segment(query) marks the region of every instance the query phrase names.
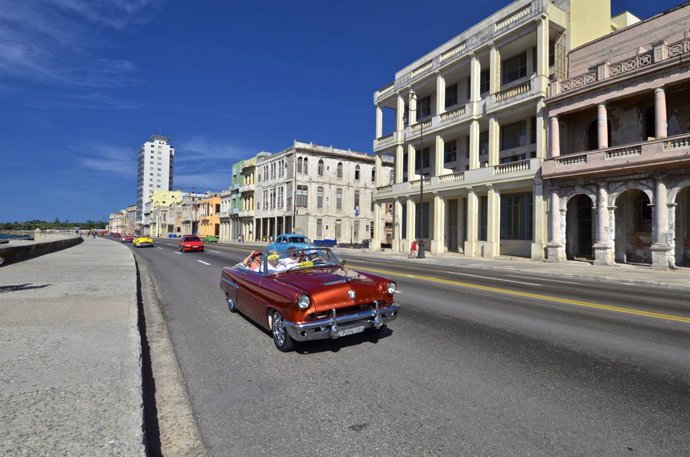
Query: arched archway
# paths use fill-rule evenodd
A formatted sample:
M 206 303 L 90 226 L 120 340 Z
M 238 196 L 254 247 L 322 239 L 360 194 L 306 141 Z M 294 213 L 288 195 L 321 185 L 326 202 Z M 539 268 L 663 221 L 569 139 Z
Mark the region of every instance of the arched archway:
M 616 226 L 615 245 L 615 257 L 617 262 L 648 263 L 652 262 L 651 250 L 652 238 L 652 211 L 649 198 L 646 193 L 636 189 L 623 191 L 616 199 L 615 228 Z
M 690 184 L 679 192 L 675 200 L 677 204 L 676 208 L 675 227 L 675 255 L 676 265 L 683 266 L 690 266 Z
M 580 194 L 571 198 L 567 203 L 566 222 L 566 256 L 568 260 L 579 259 L 593 259 L 593 224 L 592 215 L 593 201 L 586 195 Z

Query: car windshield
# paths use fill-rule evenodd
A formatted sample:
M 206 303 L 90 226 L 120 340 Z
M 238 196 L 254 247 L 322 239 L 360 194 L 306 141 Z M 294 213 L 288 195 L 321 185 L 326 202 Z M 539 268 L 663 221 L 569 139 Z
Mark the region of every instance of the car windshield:
M 263 259 L 260 271 L 269 274 L 308 268 L 319 267 L 331 267 L 340 265 L 340 260 L 329 248 L 309 248 L 305 249 L 291 249 L 279 252 L 275 251 L 267 252 Z
M 289 238 L 289 242 L 292 243 L 310 243 L 310 240 L 305 236 L 294 236 Z
M 194 236 L 189 236 L 191 237 L 186 237 L 182 240 L 185 242 L 188 242 L 201 241 L 198 237 Z

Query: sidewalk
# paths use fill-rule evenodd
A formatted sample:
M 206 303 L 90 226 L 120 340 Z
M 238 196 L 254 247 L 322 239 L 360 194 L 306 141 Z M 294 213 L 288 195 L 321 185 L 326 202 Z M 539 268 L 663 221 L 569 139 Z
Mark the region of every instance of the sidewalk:
M 0 451 L 0 455 L 123 455 L 144 456 L 139 332 L 137 326 L 136 271 L 133 256 L 127 247 L 104 239 L 87 239 L 77 246 L 0 268 Z
M 383 258 L 420 265 L 427 264 L 467 267 L 490 271 L 494 270 L 509 271 L 516 274 L 524 274 L 608 282 L 667 287 L 690 290 L 690 268 L 683 268 L 663 270 L 644 265 L 620 264 L 607 266 L 595 265 L 580 261 L 570 261 L 559 263 L 532 260 L 518 257 L 502 257 L 490 260 L 486 259 L 466 257 L 461 254 L 451 253 L 446 253 L 442 255 L 433 255 L 426 250 L 424 259 L 414 258 L 408 258 L 406 254 L 383 251 L 376 252 L 356 249 L 336 248 L 335 251 L 343 254 L 357 256 Z

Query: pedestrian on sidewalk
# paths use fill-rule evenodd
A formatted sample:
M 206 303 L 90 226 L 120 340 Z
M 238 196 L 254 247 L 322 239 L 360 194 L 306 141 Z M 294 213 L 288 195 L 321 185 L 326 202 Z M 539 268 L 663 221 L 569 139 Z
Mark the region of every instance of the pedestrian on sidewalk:
M 408 256 L 408 258 L 417 258 L 418 244 L 416 239 L 413 239 L 411 243 L 410 249 L 410 253 Z

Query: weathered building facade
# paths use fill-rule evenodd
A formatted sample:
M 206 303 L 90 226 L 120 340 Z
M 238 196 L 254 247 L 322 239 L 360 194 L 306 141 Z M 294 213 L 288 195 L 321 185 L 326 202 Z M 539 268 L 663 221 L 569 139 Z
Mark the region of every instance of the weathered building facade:
M 539 170 L 546 153 L 546 121 L 544 105 L 550 79 L 565 77 L 567 50 L 607 34 L 626 21 L 624 17 L 611 18 L 609 0 L 517 0 L 396 73 L 394 82 L 375 92 L 376 118 L 375 152 L 378 157 L 395 156 L 395 171 L 392 185 L 377 183 L 376 213 L 383 214 L 386 204 L 394 208 L 392 249 L 407 252 L 413 239 L 421 240 L 432 253 L 456 252 L 490 258 L 500 255 L 513 255 L 544 259 L 547 239 L 546 208 Z M 375 229 L 374 248 L 381 245 L 383 229 Z M 385 122 L 384 115 L 393 112 L 393 122 Z M 386 124 L 393 130 L 384 133 Z
M 664 268 L 690 262 L 690 67 L 687 62 L 690 52 L 690 5 L 685 4 L 572 50 L 568 56 L 568 76 L 552 83 L 547 105 L 549 119 L 550 157 L 543 163 L 542 174 L 549 200 L 548 260 L 584 259 L 603 264 L 622 262 L 642 263 Z

